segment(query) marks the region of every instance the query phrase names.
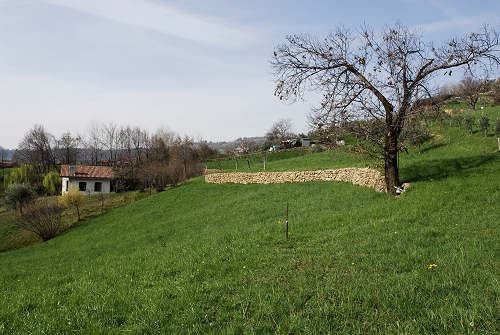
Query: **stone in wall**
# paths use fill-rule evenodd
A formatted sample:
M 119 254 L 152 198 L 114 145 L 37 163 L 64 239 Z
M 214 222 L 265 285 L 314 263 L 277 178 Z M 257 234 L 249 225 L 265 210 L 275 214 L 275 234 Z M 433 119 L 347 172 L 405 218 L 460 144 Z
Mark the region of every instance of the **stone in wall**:
M 377 192 L 385 192 L 385 181 L 384 176 L 380 171 L 369 168 L 343 168 L 341 169 L 336 169 L 309 171 L 273 172 L 265 172 L 247 173 L 243 172 L 225 173 L 218 173 L 210 174 L 205 176 L 205 181 L 209 183 L 221 184 L 226 183 L 253 184 L 263 184 L 293 182 L 324 181 L 334 181 L 349 182 L 357 185 L 374 188 Z

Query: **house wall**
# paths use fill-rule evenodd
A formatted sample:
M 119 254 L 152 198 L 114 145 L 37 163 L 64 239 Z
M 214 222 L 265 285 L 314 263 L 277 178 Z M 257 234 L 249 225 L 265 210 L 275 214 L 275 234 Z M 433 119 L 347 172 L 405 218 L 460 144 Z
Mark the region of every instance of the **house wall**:
M 86 182 L 86 189 L 85 193 L 88 194 L 88 193 L 93 194 L 100 192 L 94 192 L 95 182 L 101 182 L 102 184 L 101 193 L 109 193 L 111 189 L 111 184 L 109 179 L 82 179 L 63 177 L 62 180 L 62 194 L 68 192 L 69 188 L 74 187 L 78 189 L 80 182 Z M 68 185 L 68 187 L 65 186 Z

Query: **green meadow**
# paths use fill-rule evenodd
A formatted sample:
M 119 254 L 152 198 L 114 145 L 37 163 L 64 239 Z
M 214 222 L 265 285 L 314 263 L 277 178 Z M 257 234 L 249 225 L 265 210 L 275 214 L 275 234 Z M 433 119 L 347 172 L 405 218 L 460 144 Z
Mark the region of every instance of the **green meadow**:
M 83 220 L 96 216 L 110 209 L 122 206 L 125 204 L 139 200 L 149 196 L 149 192 L 131 191 L 127 192 L 103 194 L 103 199 L 98 195 L 94 195 L 86 196 L 80 210 L 80 215 Z M 24 247 L 43 242 L 38 236 L 28 231 L 20 231 L 12 228 L 13 216 L 5 207 L 0 207 L 0 252 Z M 77 214 L 74 208 L 66 208 L 63 212 L 62 216 L 63 230 L 69 229 L 77 224 Z M 156 193 L 156 190 L 151 190 L 151 193 Z
M 499 334 L 500 330 L 500 159 L 495 135 L 486 137 L 475 128 L 473 135 L 446 122 L 432 126 L 433 138 L 422 147 L 422 154 L 413 148 L 400 155 L 401 180 L 412 184 L 402 196 L 394 198 L 370 189 L 345 183 L 318 182 L 265 185 L 207 184 L 201 176 L 174 188 L 88 218 L 63 234 L 47 242 L 0 254 L 0 334 L 67 334 L 71 333 L 144 334 Z M 318 153 L 304 152 L 268 157 L 267 170 L 279 171 L 373 165 L 377 162 L 361 159 L 344 148 Z M 475 117 L 486 111 L 493 122 L 499 116 L 500 107 L 474 112 Z M 285 239 L 285 219 L 287 202 L 289 206 L 289 240 Z M 227 161 L 225 169 L 234 169 L 234 161 Z M 241 169 L 248 163 L 240 161 Z

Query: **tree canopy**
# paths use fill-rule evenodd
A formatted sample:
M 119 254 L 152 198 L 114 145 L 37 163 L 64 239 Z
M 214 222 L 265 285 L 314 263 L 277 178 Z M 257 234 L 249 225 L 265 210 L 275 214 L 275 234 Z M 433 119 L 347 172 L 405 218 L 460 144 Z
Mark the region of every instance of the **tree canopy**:
M 408 117 L 417 111 L 420 99 L 432 96 L 431 82 L 438 74 L 451 75 L 454 68 L 461 68 L 470 74 L 481 66 L 484 70 L 500 64 L 498 56 L 499 38 L 498 34 L 492 27 L 484 26 L 479 32 L 467 34 L 459 38 L 454 38 L 438 46 L 423 40 L 422 35 L 400 24 L 396 24 L 379 33 L 366 26 L 362 26 L 358 31 L 340 27 L 322 40 L 306 35 L 287 36 L 286 43 L 276 47 L 271 61 L 276 83 L 275 94 L 282 100 L 294 101 L 303 97 L 305 92 L 314 91 L 321 94 L 321 103 L 314 108 L 310 116 L 311 122 L 314 126 L 335 125 L 362 119 L 382 120 L 384 124 L 384 137 L 371 139 L 383 148 L 385 165 L 385 175 L 388 193 L 394 194 L 396 186 L 400 185 L 397 162 L 398 139 Z

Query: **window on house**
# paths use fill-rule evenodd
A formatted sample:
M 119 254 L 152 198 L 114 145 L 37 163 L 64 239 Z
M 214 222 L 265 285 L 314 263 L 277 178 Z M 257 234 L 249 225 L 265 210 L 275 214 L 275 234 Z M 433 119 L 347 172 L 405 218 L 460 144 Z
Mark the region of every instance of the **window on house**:
M 100 182 L 95 182 L 94 187 L 94 192 L 101 192 L 102 190 L 102 183 Z
M 79 182 L 79 190 L 84 192 L 85 190 L 86 192 L 86 182 Z
M 69 180 L 66 180 L 66 185 L 65 190 L 68 191 L 69 191 Z

